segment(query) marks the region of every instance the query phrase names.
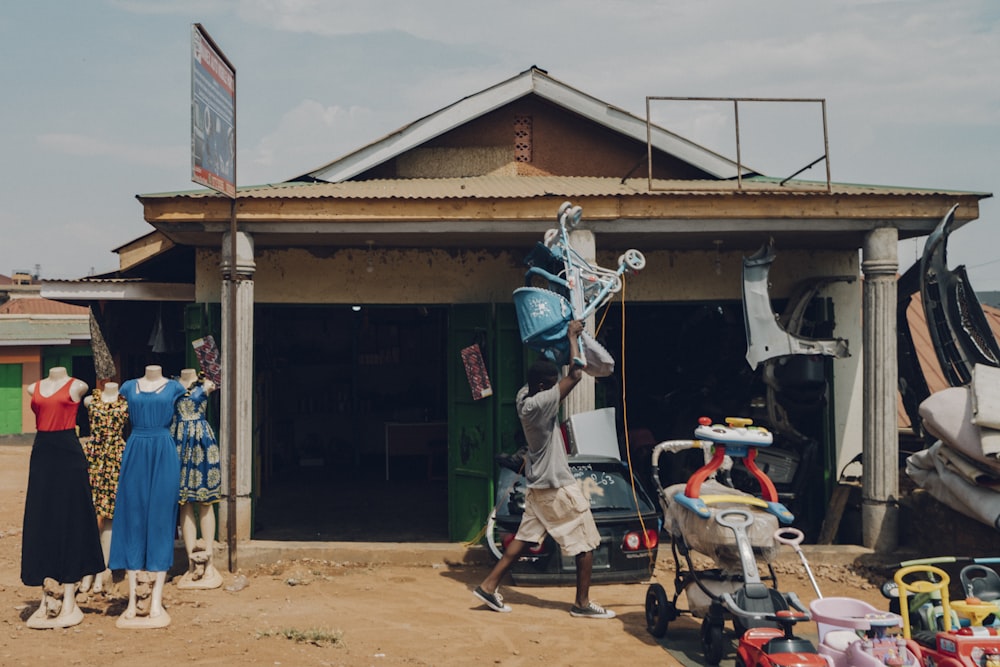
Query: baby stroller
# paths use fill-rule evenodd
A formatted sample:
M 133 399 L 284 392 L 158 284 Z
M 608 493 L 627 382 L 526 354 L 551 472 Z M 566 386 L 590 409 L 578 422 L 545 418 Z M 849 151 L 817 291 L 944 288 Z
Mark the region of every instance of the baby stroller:
M 637 272 L 645 267 L 645 258 L 639 250 L 631 249 L 620 255 L 618 269 L 612 270 L 590 264 L 570 243 L 569 232 L 580 224 L 582 208 L 565 201 L 558 213 L 559 228 L 547 230 L 543 242 L 538 243 L 525 260 L 529 267 L 525 277 L 525 286 L 515 290 L 513 296 L 522 342 L 560 365 L 569 363 L 569 345 L 565 342 L 570 319 L 584 320 L 608 302 L 622 287 L 622 276 L 629 270 Z M 604 348 L 585 332 L 578 343 L 582 357 L 572 361 L 594 376 L 605 376 L 613 373 L 613 360 Z M 543 278 L 547 286 L 537 287 L 532 284 L 535 278 Z
M 769 510 L 768 503 L 754 496 L 724 485 L 712 477 L 702 478 L 698 472 L 700 496 L 709 518 L 677 500 L 684 497 L 685 483 L 662 488 L 658 464 L 660 454 L 666 450 L 673 453 L 692 448 L 710 449 L 715 442 L 702 440 L 661 441 L 652 451 L 652 476 L 664 514 L 664 529 L 669 532 L 675 564 L 674 595 L 669 598 L 662 584 L 654 583 L 648 587 L 645 603 L 647 629 L 654 637 L 665 637 L 669 623 L 685 613 L 702 620 L 700 636 L 706 662 L 711 665 L 718 664 L 724 653 L 723 632 L 726 619 L 731 617 L 736 633 L 741 636 L 750 627 L 779 627 L 773 622 L 762 617 L 792 608 L 807 614 L 806 608 L 792 595 L 777 591 L 777 579 L 771 564 L 781 546 L 775 538 L 780 517 Z M 715 567 L 699 570 L 693 562 L 692 551 L 714 558 Z M 726 605 L 727 594 L 746 613 L 734 616 Z M 709 461 L 716 471 L 724 464 L 716 452 Z M 766 563 L 768 574 L 761 578 L 757 565 L 758 559 Z M 680 608 L 678 602 L 682 593 L 686 595 L 687 609 Z

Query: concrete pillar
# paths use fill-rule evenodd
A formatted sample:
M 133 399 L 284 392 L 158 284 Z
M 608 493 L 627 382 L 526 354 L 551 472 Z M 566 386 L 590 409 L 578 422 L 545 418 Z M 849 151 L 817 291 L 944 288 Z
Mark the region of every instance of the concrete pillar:
M 224 234 L 222 244 L 222 342 L 221 346 L 222 362 L 220 433 L 224 501 L 219 506 L 219 542 L 226 542 L 229 529 L 230 496 L 235 492 L 235 535 L 238 542 L 251 539 L 251 503 L 253 450 L 252 446 L 253 344 L 254 273 L 255 269 L 253 237 L 243 232 L 237 232 L 237 256 L 235 275 L 230 273 L 231 242 L 229 233 Z M 233 392 L 229 366 L 232 325 L 231 317 L 235 317 L 235 343 L 236 384 Z M 236 454 L 236 489 L 230 489 L 230 457 L 234 446 Z M 232 412 L 235 411 L 235 437 L 231 434 Z
M 894 227 L 874 229 L 866 235 L 862 252 L 863 292 L 863 416 L 864 425 L 862 448 L 862 534 L 864 546 L 883 554 L 893 551 L 898 546 L 898 441 L 897 408 L 898 376 L 896 329 L 897 276 L 898 266 L 897 252 L 898 232 Z
M 564 402 L 564 417 L 595 409 L 595 378 L 585 372 L 581 380 Z M 596 245 L 593 233 L 588 230 L 575 230 L 570 233 L 570 242 L 574 249 L 588 262 L 593 264 L 596 260 Z M 594 333 L 594 318 L 592 314 L 585 322 L 586 329 L 589 333 Z

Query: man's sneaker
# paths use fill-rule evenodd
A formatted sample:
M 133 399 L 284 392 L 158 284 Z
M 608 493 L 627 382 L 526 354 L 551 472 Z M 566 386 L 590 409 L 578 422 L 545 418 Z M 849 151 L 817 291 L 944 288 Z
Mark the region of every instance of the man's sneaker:
M 595 602 L 591 601 L 587 607 L 572 606 L 570 613 L 572 617 L 607 619 L 614 618 L 616 615 L 614 611 L 608 610 L 602 607 Z
M 475 596 L 485 603 L 491 609 L 497 612 L 506 613 L 513 611 L 510 606 L 504 604 L 503 599 L 498 590 L 491 594 L 482 589 L 481 586 L 477 586 L 473 592 Z

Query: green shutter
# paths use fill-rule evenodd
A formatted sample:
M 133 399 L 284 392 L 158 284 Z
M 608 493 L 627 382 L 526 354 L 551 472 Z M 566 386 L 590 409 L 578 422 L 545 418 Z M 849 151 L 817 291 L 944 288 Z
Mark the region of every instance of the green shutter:
M 23 401 L 22 388 L 22 364 L 0 364 L 0 435 L 17 434 L 22 432 L 22 405 Z

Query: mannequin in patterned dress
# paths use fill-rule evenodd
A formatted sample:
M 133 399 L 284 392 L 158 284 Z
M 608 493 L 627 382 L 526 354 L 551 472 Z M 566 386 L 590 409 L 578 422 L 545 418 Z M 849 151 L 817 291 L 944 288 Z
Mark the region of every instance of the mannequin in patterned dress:
M 89 464 L 89 474 L 94 505 L 101 537 L 101 544 L 106 563 L 109 556 L 115 501 L 122 455 L 125 444 L 123 433 L 128 417 L 128 403 L 119 392 L 119 385 L 115 382 L 107 382 L 102 389 L 97 389 L 83 399 L 90 420 L 91 438 L 84 448 Z M 92 581 L 92 589 L 96 593 L 102 592 L 110 571 L 106 569 Z M 89 578 L 85 577 L 81 587 L 84 592 L 91 589 Z
M 86 383 L 69 376 L 65 367 L 52 367 L 48 376 L 28 386 L 32 410 L 36 416 L 36 435 L 30 458 L 22 534 L 21 579 L 25 585 L 43 587 L 42 603 L 25 624 L 32 629 L 65 628 L 79 624 L 83 619 L 83 611 L 76 605 L 75 594 L 80 579 L 103 570 L 103 560 L 89 486 L 86 459 L 76 433 L 75 421 L 79 403 L 88 388 Z M 61 592 L 45 592 L 46 580 L 53 580 L 61 584 Z
M 208 396 L 216 389 L 212 380 L 201 379 L 195 369 L 182 369 L 178 379 L 187 391 L 176 403 L 176 411 L 171 429 L 176 442 L 181 468 L 179 501 L 181 532 L 190 566 L 177 585 L 179 589 L 213 589 L 222 585 L 222 576 L 214 566 L 213 559 L 216 526 L 215 505 L 221 497 L 220 451 L 215 435 L 205 416 Z M 199 527 L 204 548 L 198 549 L 198 535 Z M 196 505 L 198 516 L 196 521 L 195 513 Z
M 175 445 L 169 429 L 176 401 L 185 391 L 178 381 L 164 377 L 161 366 L 149 365 L 141 378 L 127 380 L 119 389 L 128 402 L 132 431 L 127 441 L 120 471 L 115 511 L 115 520 L 108 565 L 113 570 L 126 569 L 129 587 L 128 605 L 116 622 L 118 628 L 157 628 L 169 626 L 171 620 L 162 602 L 166 575 L 173 563 L 173 548 L 177 522 L 177 496 L 179 468 Z M 139 572 L 148 572 L 153 580 L 148 614 L 138 602 Z

